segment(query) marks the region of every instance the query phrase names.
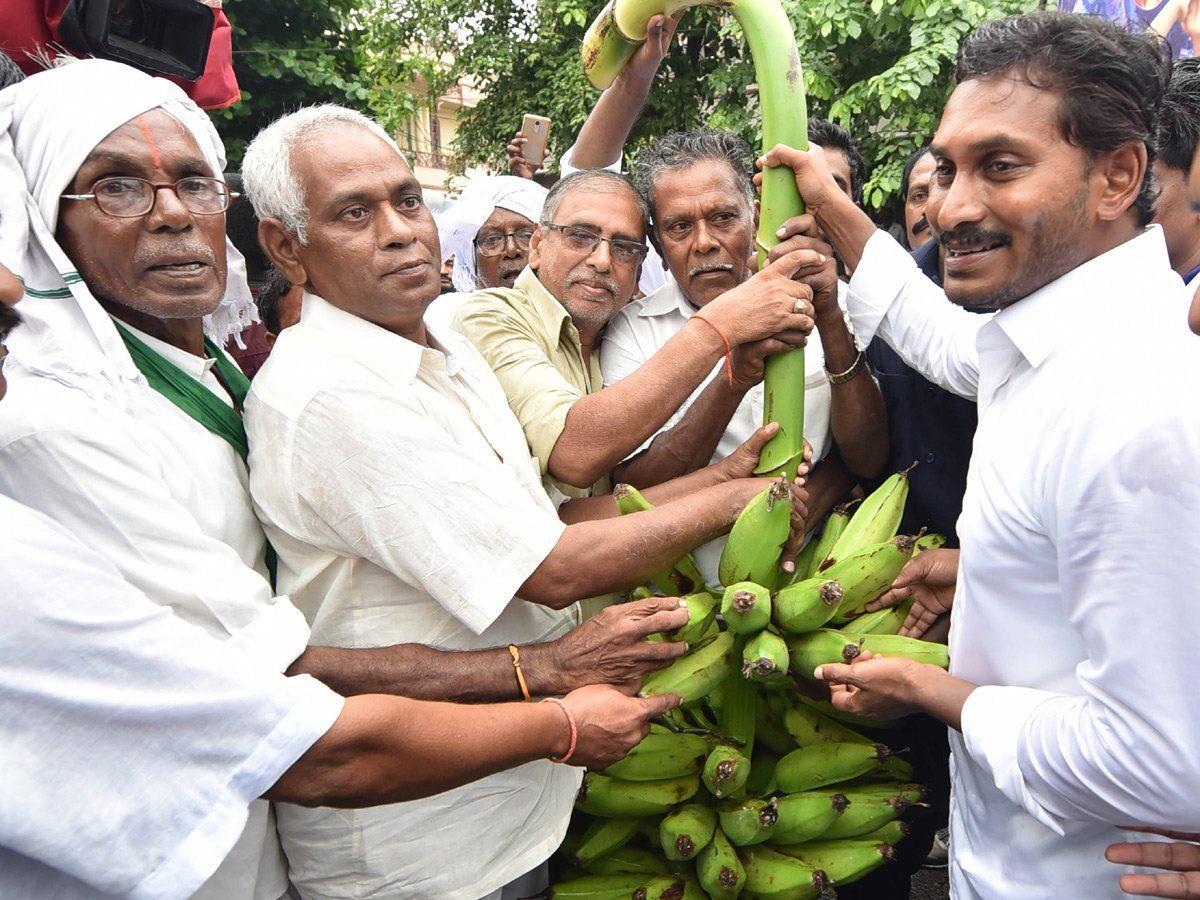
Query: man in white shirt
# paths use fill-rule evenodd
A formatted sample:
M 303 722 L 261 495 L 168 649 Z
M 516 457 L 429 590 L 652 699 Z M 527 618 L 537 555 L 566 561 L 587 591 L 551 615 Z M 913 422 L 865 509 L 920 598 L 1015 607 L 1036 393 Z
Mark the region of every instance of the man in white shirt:
M 1187 326 L 1188 295 L 1170 264 L 1161 229 L 1147 226 L 1153 212 L 1152 158 L 1155 117 L 1170 69 L 1158 46 L 1100 19 L 1040 12 L 996 21 L 978 28 L 960 50 L 956 82 L 931 150 L 937 162 L 928 209 L 929 222 L 945 250 L 945 294 L 920 275 L 908 255 L 837 192 L 819 153 L 777 148 L 764 156 L 764 165 L 791 165 L 809 209 L 853 267 L 849 307 L 859 335 L 877 333 L 926 377 L 979 403 L 980 418 L 959 530 L 962 550 L 950 639 L 951 671 L 890 658 L 819 669 L 840 709 L 877 716 L 927 711 L 953 726 L 952 891 L 959 898 L 1123 897 L 1102 854 L 1131 824 L 1195 832 L 1200 824 L 1200 707 L 1194 701 L 1193 649 L 1200 640 L 1193 590 L 1178 566 L 1200 552 L 1200 420 L 1193 409 L 1200 359 Z M 1000 310 L 990 319 L 971 315 L 946 301 Z M 1105 349 L 1119 345 L 1130 364 L 1113 368 Z
M 418 641 L 449 650 L 496 647 L 556 638 L 577 619 L 575 599 L 633 586 L 731 526 L 739 511 L 763 488 L 760 479 L 734 479 L 634 516 L 564 526 L 541 484 L 539 469 L 495 375 L 466 338 L 423 319 L 439 288 L 437 230 L 411 169 L 387 134 L 359 113 L 336 107 L 315 107 L 284 117 L 259 134 L 246 152 L 242 177 L 260 220 L 260 240 L 275 266 L 306 291 L 300 323 L 285 331 L 251 389 L 247 407 L 252 495 L 281 561 L 280 583 L 309 618 L 315 641 L 342 647 L 371 647 L 394 641 Z M 349 816 L 280 806 L 279 822 L 293 880 L 306 898 L 339 897 L 352 888 L 362 897 L 491 897 L 531 870 L 533 879 L 566 832 L 578 775 L 539 762 L 426 801 Z
M 10 343 L 12 396 L 0 413 L 0 492 L 53 518 L 114 564 L 130 585 L 198 629 L 249 652 L 274 671 L 313 675 L 341 693 L 399 693 L 426 699 L 497 700 L 521 696 L 506 649 L 455 654 L 412 645 L 351 651 L 338 647 L 307 647 L 310 631 L 302 613 L 269 585 L 265 539 L 249 498 L 244 433 L 237 410 L 247 384 L 218 347 L 253 307 L 238 255 L 226 244 L 222 211 L 230 196 L 219 176 L 225 160 L 210 119 L 170 83 L 114 62 L 86 60 L 37 74 L 0 95 L 0 258 L 11 262 L 35 300 Z M 550 643 L 522 648 L 529 691 L 543 697 L 589 683 L 626 681 L 684 651 L 681 644 L 646 655 L 640 633 L 687 620 L 677 608 L 655 619 L 654 607 L 669 610 L 674 600 L 620 608 Z M 286 888 L 286 869 L 266 803 L 253 803 L 242 839 L 198 895 L 226 900 L 275 900 Z

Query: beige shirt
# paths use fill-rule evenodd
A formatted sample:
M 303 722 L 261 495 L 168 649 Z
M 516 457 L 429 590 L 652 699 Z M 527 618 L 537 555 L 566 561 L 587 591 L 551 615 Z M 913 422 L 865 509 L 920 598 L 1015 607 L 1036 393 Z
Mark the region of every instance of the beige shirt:
M 576 607 L 559 612 L 515 598 L 515 593 L 552 550 L 565 528 L 541 485 L 539 471 L 494 374 L 469 342 L 456 332 L 429 326 L 431 347 L 420 346 L 306 293 L 300 323 L 284 331 L 253 383 L 246 405 L 252 497 L 279 557 L 279 581 L 311 623 L 313 644 L 369 648 L 410 641 L 456 651 L 556 639 L 579 620 Z M 580 770 L 540 760 L 422 800 L 357 811 L 277 806 L 278 825 L 293 880 L 305 898 L 479 898 L 547 860 L 566 832 Z
M 462 302 L 453 318 L 453 327 L 468 337 L 490 365 L 504 389 L 511 408 L 520 423 L 552 497 L 558 492 L 563 498 L 582 497 L 607 493 L 612 485 L 607 476 L 587 490 L 561 482 L 548 475 L 549 458 L 564 429 L 569 410 L 580 398 L 603 389 L 598 347 L 585 364 L 579 333 L 567 310 L 540 282 L 531 268 L 521 271 L 512 289 L 498 288 L 479 291 Z

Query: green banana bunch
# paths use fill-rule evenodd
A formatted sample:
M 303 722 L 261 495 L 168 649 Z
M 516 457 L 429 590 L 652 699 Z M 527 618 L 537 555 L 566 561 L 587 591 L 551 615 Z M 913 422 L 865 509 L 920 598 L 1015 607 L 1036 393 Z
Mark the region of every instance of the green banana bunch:
M 576 866 L 584 867 L 624 846 L 637 834 L 641 819 L 635 817 L 629 818 L 596 819 L 587 829 L 575 851 L 567 860 Z
M 731 529 L 719 562 L 718 573 L 722 585 L 733 585 L 740 582 L 750 582 L 770 588 L 776 583 L 779 570 L 778 563 L 791 526 L 791 493 L 786 481 L 782 479 L 773 482 L 747 504 Z
M 617 875 L 590 875 L 552 885 L 547 896 L 552 900 L 649 900 L 681 900 L 684 889 L 683 880 L 675 876 L 661 876 L 638 874 Z
M 787 674 L 789 667 L 789 657 L 787 645 L 782 637 L 769 631 L 763 630 L 753 637 L 746 643 L 743 653 L 743 661 L 742 674 L 745 679 L 758 682 L 769 682 Z
M 750 775 L 745 784 L 746 793 L 751 797 L 764 798 L 776 792 L 775 770 L 780 757 L 773 753 L 760 747 L 756 749 L 751 759 Z
M 740 670 L 735 668 L 720 687 L 720 704 L 717 711 L 718 728 L 722 734 L 739 742 L 743 755 L 748 756 L 752 753 L 756 737 L 757 713 L 760 704 L 759 693 L 756 687 L 741 676 Z M 741 653 L 741 638 L 735 645 L 735 652 Z
M 773 753 L 781 756 L 797 748 L 798 744 L 782 725 L 782 717 L 772 704 L 786 705 L 787 697 L 780 692 L 771 692 L 758 706 L 758 717 L 756 723 L 758 741 Z
M 697 859 L 697 876 L 700 884 L 713 900 L 733 900 L 743 891 L 745 883 L 745 872 L 739 857 L 719 826 L 714 832 L 712 841 L 702 850 Z
M 705 589 L 705 581 L 691 553 L 687 553 L 671 567 L 655 574 L 650 580 L 652 585 L 665 596 L 681 596 Z M 653 505 L 633 486 L 626 484 L 619 484 L 614 487 L 612 495 L 621 516 L 653 509 Z
M 765 588 L 752 582 L 739 582 L 730 585 L 725 589 L 721 602 L 721 615 L 730 631 L 743 635 L 751 635 L 763 630 L 771 620 L 772 604 L 770 592 Z
M 892 847 L 885 843 L 871 843 L 863 841 L 844 841 L 826 840 L 776 849 L 779 853 L 796 859 L 823 872 L 831 884 L 841 886 L 857 881 L 893 857 Z
M 772 840 L 773 844 L 790 844 L 804 842 L 824 835 L 852 803 L 844 794 L 818 791 L 811 791 L 782 796 L 776 800 L 777 822 Z
M 676 630 L 667 634 L 668 640 L 683 642 L 693 645 L 698 644 L 715 622 L 718 608 L 718 601 L 714 596 L 706 591 L 689 594 L 682 598 L 690 615 L 688 623 Z
M 783 719 L 784 727 L 797 744 L 804 746 L 824 742 L 845 742 L 869 744 L 873 743 L 869 738 L 845 726 L 808 705 L 788 703 Z
M 915 601 L 912 597 L 900 604 L 860 615 L 841 627 L 842 632 L 861 634 L 878 634 L 895 635 L 900 631 Z
M 710 843 L 717 825 L 717 814 L 712 808 L 698 803 L 687 803 L 663 817 L 660 824 L 659 839 L 667 860 L 679 861 L 691 859 Z
M 823 872 L 789 856 L 764 847 L 754 847 L 742 853 L 745 875 L 746 890 L 757 898 L 777 898 L 789 900 L 816 900 L 829 884 L 828 879 Z
M 830 840 L 852 839 L 873 832 L 901 816 L 913 805 L 903 797 L 874 797 L 866 796 L 852 799 L 846 813 L 840 818 L 820 837 Z
M 587 772 L 575 807 L 581 811 L 592 815 L 610 818 L 656 815 L 663 814 L 673 807 L 691 798 L 701 786 L 697 776 L 686 776 L 678 778 L 638 782 L 625 781 L 596 773 Z
M 889 588 L 904 566 L 910 560 L 915 547 L 915 539 L 909 536 L 899 536 L 878 544 L 870 545 L 844 558 L 830 566 L 821 573 L 822 577 L 836 581 L 842 588 L 843 596 L 838 608 L 832 618 L 836 621 L 843 621 L 864 612 L 866 603 L 877 598 Z
M 784 757 L 777 766 L 776 776 L 778 788 L 788 794 L 812 790 L 856 778 L 878 768 L 890 755 L 890 749 L 881 744 L 823 742 L 800 748 Z
M 858 634 L 842 631 L 843 638 L 848 642 L 847 649 L 843 649 L 843 658 L 848 662 L 858 657 L 864 650 L 890 657 L 900 657 L 945 668 L 949 667 L 949 657 L 947 645 L 892 634 Z
M 705 763 L 702 778 L 703 783 L 713 796 L 719 799 L 735 796 L 743 789 L 751 770 L 751 761 L 736 749 L 726 746 L 718 746 L 712 750 Z
M 795 581 L 805 580 L 816 576 L 822 563 L 828 558 L 836 542 L 851 520 L 851 509 L 857 501 L 836 507 L 828 516 L 819 538 L 809 543 L 815 545 L 813 554 L 807 567 L 802 571 L 798 563 Z
M 720 829 L 733 845 L 742 847 L 765 842 L 772 838 L 777 818 L 777 814 L 774 800 L 748 799 L 722 807 L 719 811 Z
M 734 643 L 734 635 L 730 632 L 722 632 L 708 642 L 699 646 L 664 669 L 649 674 L 644 678 L 640 696 L 652 696 L 673 693 L 681 695 L 684 703 L 691 703 L 703 697 L 735 670 L 738 660 Z
M 838 582 L 821 576 L 797 582 L 780 590 L 774 597 L 772 603 L 773 619 L 780 629 L 793 634 L 805 633 L 821 627 L 836 615 L 845 595 L 844 589 Z
M 704 736 L 685 733 L 673 733 L 653 725 L 650 733 L 631 749 L 625 758 L 614 763 L 604 770 L 604 775 L 628 781 L 651 781 L 695 775 L 701 772 L 713 743 Z
M 861 503 L 831 548 L 829 554 L 819 563 L 818 572 L 824 572 L 841 560 L 867 547 L 890 540 L 897 533 L 909 491 L 908 475 L 911 468 L 893 475 Z
M 589 874 L 600 875 L 631 874 L 656 875 L 667 875 L 672 874 L 666 862 L 657 854 L 640 847 L 625 846 L 595 860 L 584 867 Z

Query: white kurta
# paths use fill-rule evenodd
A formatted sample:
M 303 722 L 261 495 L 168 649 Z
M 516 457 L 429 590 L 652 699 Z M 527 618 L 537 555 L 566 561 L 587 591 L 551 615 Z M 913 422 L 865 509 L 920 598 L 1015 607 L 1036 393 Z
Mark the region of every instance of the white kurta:
M 540 484 L 539 469 L 496 377 L 469 341 L 454 331 L 430 326 L 435 349 L 423 348 L 306 293 L 301 322 L 285 331 L 252 386 L 246 409 L 253 499 L 280 558 L 280 582 L 311 621 L 313 643 L 345 647 L 374 647 L 412 641 L 458 651 L 554 639 L 578 622 L 577 610 L 554 611 L 513 597 L 550 552 L 565 529 Z M 279 805 L 276 813 L 293 880 L 306 898 L 479 898 L 546 861 L 564 835 L 581 773 L 542 760 L 427 799 L 368 810 L 344 812 Z
M 601 344 L 601 364 L 606 388 L 630 375 L 681 330 L 696 310 L 687 300 L 676 282 L 672 280 L 654 293 L 625 307 L 608 324 Z M 816 335 L 809 339 L 805 355 L 805 406 L 804 435 L 812 446 L 814 460 L 822 460 L 833 444 L 830 424 L 831 390 L 824 364 L 824 354 Z M 760 383 L 747 392 L 738 406 L 718 444 L 710 462 L 717 462 L 727 457 L 763 425 L 764 386 Z M 726 378 L 723 359 L 662 428 L 630 456 L 640 453 L 660 434 L 673 428 L 714 378 Z M 711 584 L 718 584 L 717 568 L 725 540 L 724 536 L 695 550 L 698 565 Z
M 115 565 L 125 579 L 155 602 L 171 608 L 181 619 L 215 637 L 229 640 L 281 673 L 306 647 L 309 633 L 303 615 L 284 597 L 275 597 L 265 577 L 264 537 L 249 500 L 247 469 L 231 446 L 155 392 L 151 398 L 151 412 L 138 418 L 55 381 L 18 370 L 11 375 L 8 394 L 0 408 L 0 492 L 50 516 Z M 286 888 L 286 867 L 276 837 L 268 803 L 255 802 L 243 838 L 200 896 L 214 900 L 276 900 Z M 212 364 L 137 331 L 138 336 L 228 402 L 228 398 L 211 371 Z
M 1153 227 L 987 319 L 954 307 L 886 233 L 873 236 L 851 283 L 850 308 L 859 335 L 877 332 L 916 370 L 950 390 L 978 399 L 979 419 L 959 530 L 963 547 L 950 641 L 952 674 L 979 685 L 962 710 L 963 734 L 953 732 L 952 893 L 959 899 L 1124 898 L 1116 882 L 1122 870 L 1103 861 L 1105 846 L 1128 837 L 1117 825 L 1148 825 L 1200 832 L 1200 704 L 1196 700 L 1194 655 L 1200 636 L 1190 564 L 1200 556 L 1200 425 L 1195 396 L 1200 380 L 1200 340 L 1187 330 L 1188 293 L 1170 266 L 1160 228 Z
M 0 689 L 0 896 L 8 900 L 95 900 L 116 895 L 148 899 L 188 898 L 207 880 L 242 835 L 251 802 L 265 791 L 333 724 L 343 706 L 341 698 L 309 677 L 284 678 L 229 642 L 208 636 L 130 586 L 111 563 L 48 517 L 0 496 Z M 230 883 L 222 897 L 239 896 Z

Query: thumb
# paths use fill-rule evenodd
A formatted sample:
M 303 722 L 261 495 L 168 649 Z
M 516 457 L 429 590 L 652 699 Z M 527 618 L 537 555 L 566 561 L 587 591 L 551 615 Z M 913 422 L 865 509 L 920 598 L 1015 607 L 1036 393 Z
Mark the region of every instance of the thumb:
M 891 587 L 892 591 L 899 590 L 910 586 L 918 582 L 924 581 L 930 573 L 931 561 L 925 553 L 908 562 L 893 581 Z
M 652 719 L 664 714 L 682 705 L 682 698 L 679 694 L 670 693 L 641 699 L 643 718 Z
M 760 166 L 764 168 L 782 166 L 788 166 L 794 170 L 805 163 L 802 152 L 785 144 L 779 143 L 773 147 L 758 160 Z
M 843 664 L 826 664 L 818 667 L 814 670 L 814 679 L 832 684 L 839 684 L 860 687 L 862 682 L 857 673 L 853 673 L 852 666 Z
M 741 449 L 743 449 L 757 457 L 762 449 L 770 439 L 776 435 L 780 428 L 779 423 L 773 422 L 759 428 L 741 445 Z

